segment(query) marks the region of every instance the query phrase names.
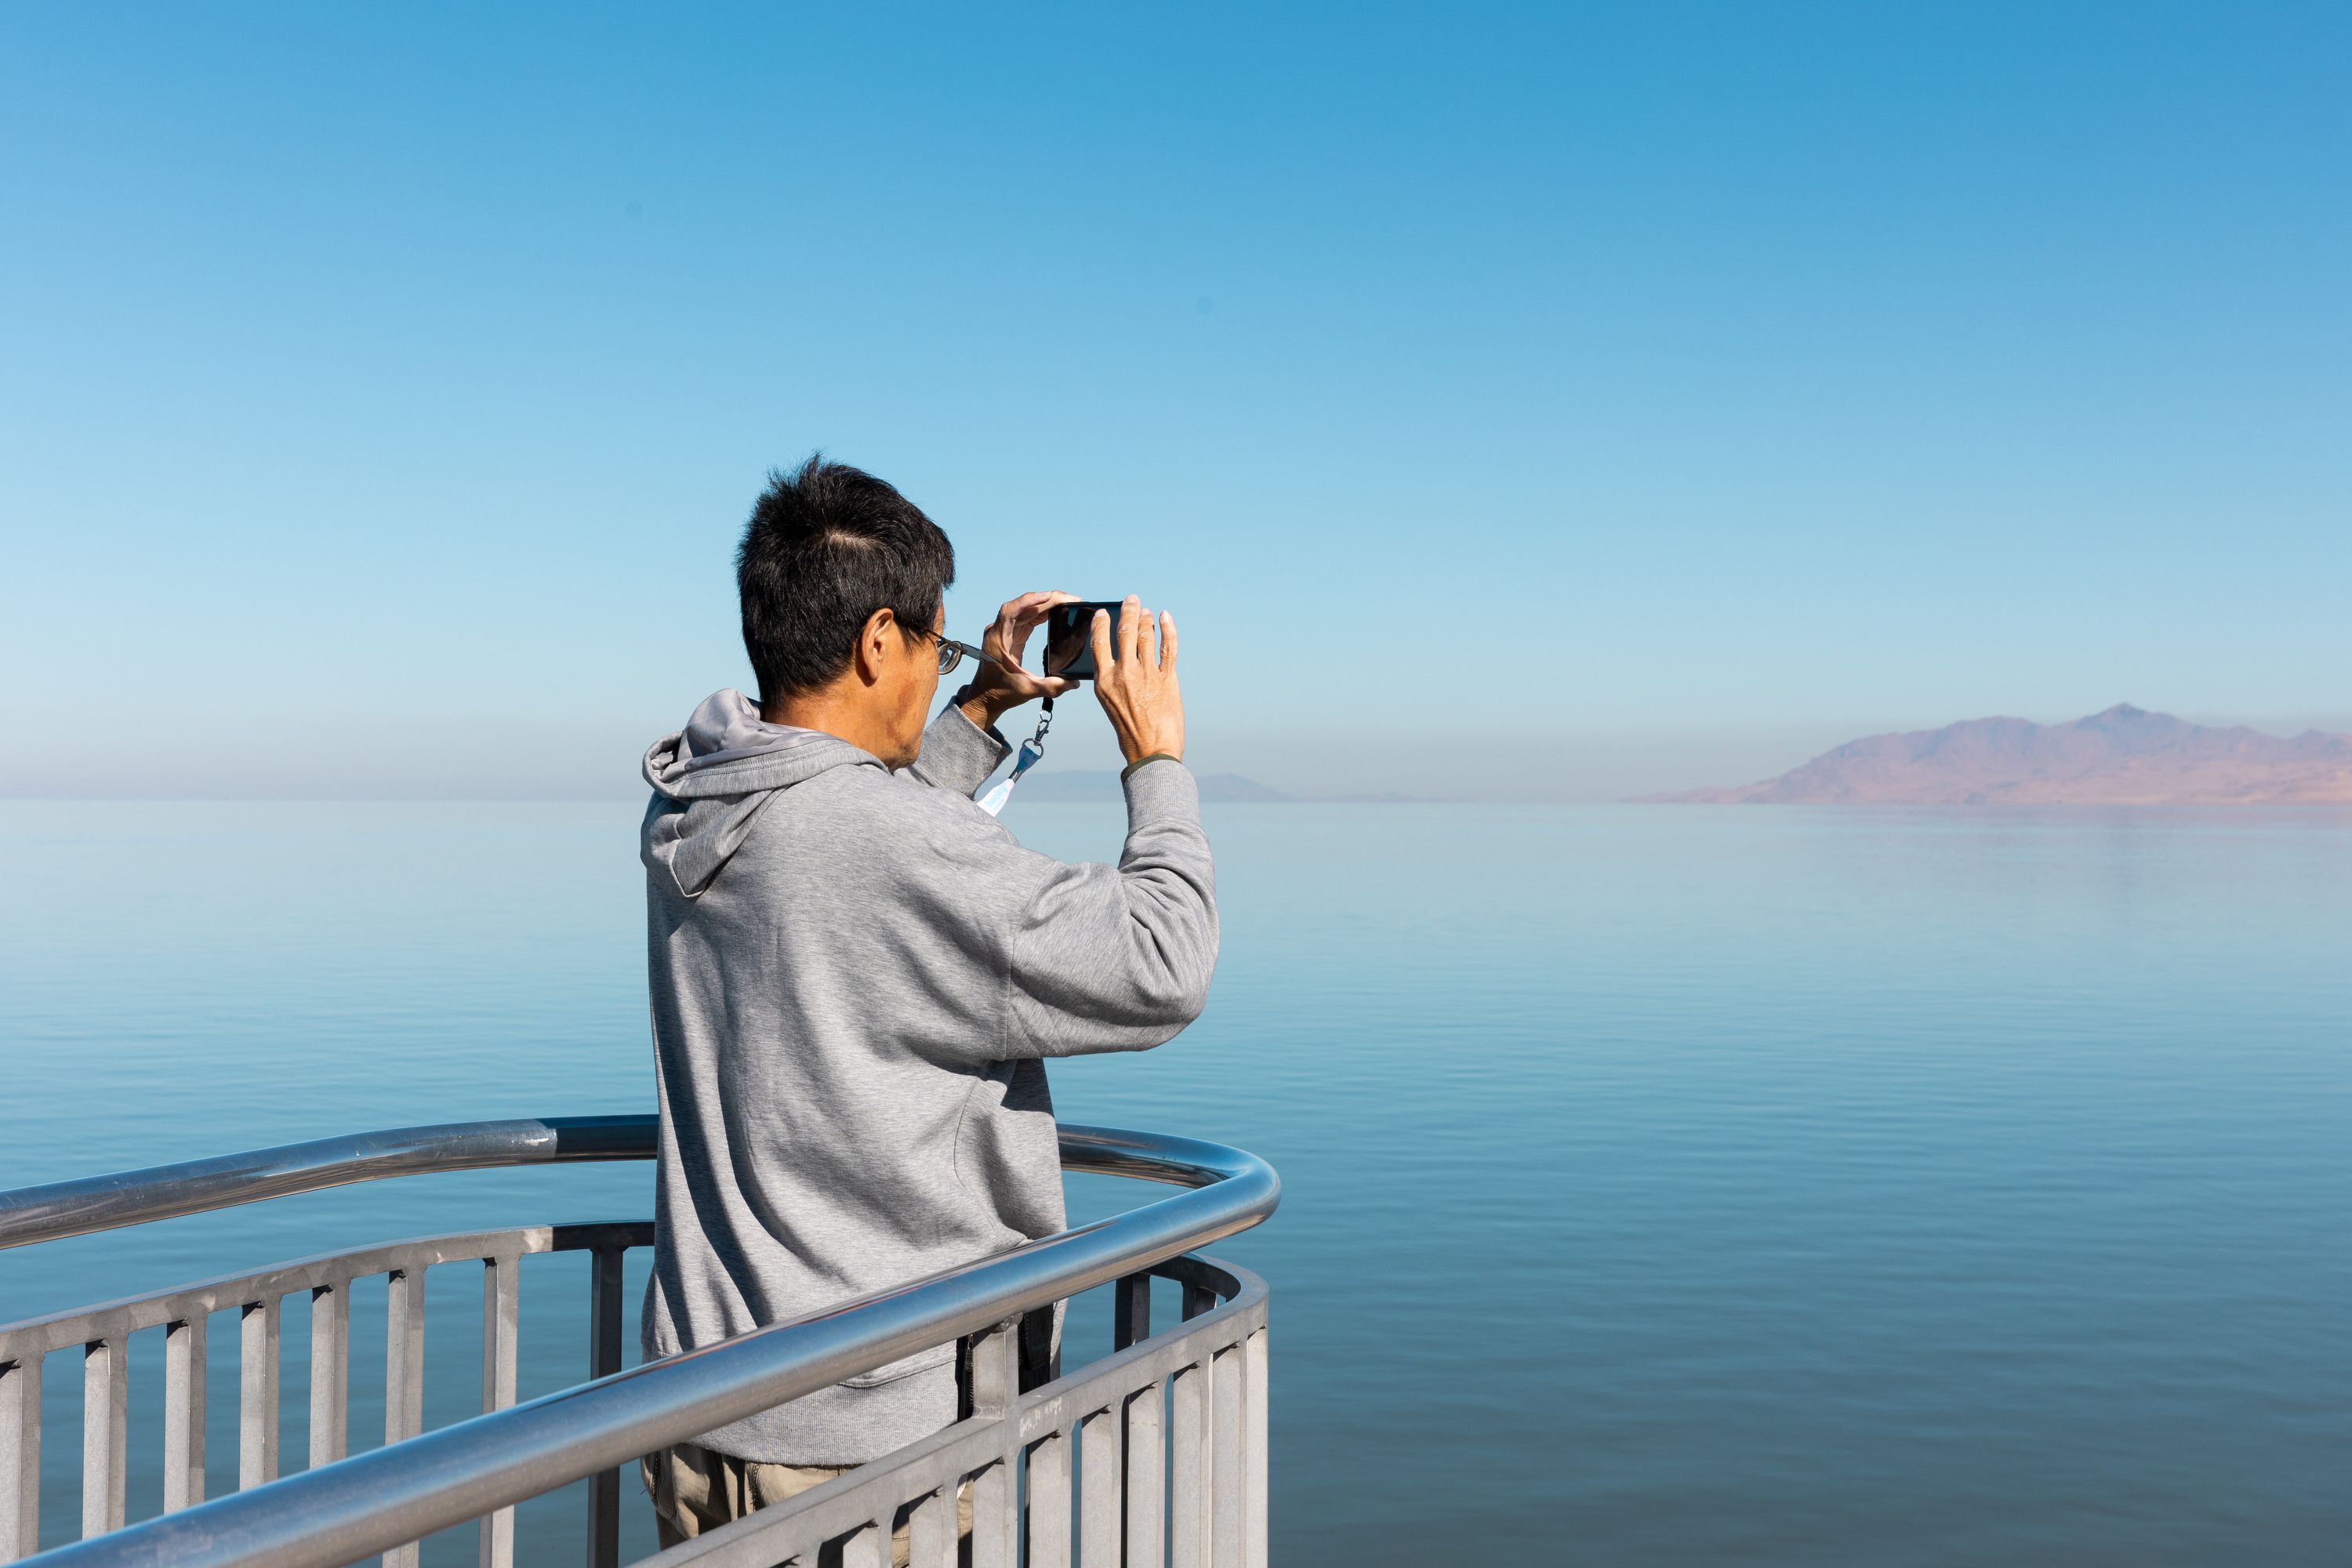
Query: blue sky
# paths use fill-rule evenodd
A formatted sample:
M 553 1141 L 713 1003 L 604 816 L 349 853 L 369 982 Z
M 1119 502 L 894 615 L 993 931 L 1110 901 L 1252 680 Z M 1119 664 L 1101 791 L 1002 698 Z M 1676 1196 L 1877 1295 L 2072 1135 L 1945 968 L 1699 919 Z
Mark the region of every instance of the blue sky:
M 2200 718 L 2352 727 L 2352 7 L 2104 5 L 1126 8 L 14 7 L 0 12 L 0 787 L 13 793 L 631 793 L 640 748 L 714 687 L 742 682 L 728 554 L 763 472 L 818 447 L 898 482 L 958 542 L 957 627 L 1029 586 L 1142 595 L 1181 617 L 1196 761 L 1294 786 L 1573 799 L 1760 775 L 1861 731 L 2009 712 L 2055 721 L 2126 700 Z M 1111 760 L 1092 715 L 1056 729 L 1065 766 Z

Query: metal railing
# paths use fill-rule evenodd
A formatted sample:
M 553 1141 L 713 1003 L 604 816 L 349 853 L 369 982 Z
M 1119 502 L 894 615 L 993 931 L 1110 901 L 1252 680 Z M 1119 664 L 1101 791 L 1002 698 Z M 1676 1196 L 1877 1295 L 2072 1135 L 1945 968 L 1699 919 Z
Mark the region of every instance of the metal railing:
M 645 1454 L 950 1341 L 961 1341 L 971 1415 L 931 1438 L 649 1561 L 812 1564 L 821 1543 L 839 1542 L 845 1563 L 888 1562 L 893 1524 L 909 1529 L 918 1563 L 953 1562 L 958 1493 L 973 1508 L 973 1563 L 1009 1568 L 1017 1561 L 1024 1487 L 1030 1563 L 1069 1562 L 1073 1447 L 1078 1452 L 1077 1535 L 1087 1563 L 1181 1564 L 1263 1563 L 1265 1540 L 1265 1289 L 1253 1275 L 1184 1254 L 1261 1221 L 1279 1200 L 1279 1180 L 1261 1160 L 1219 1144 L 1102 1129 L 1062 1129 L 1064 1167 L 1193 1188 L 1136 1210 L 679 1356 L 621 1372 L 623 1251 L 651 1241 L 650 1225 L 545 1226 L 437 1237 L 359 1249 L 0 1327 L 0 1563 L 38 1549 L 41 1361 L 53 1351 L 83 1351 L 82 1541 L 43 1555 L 45 1564 L 329 1567 L 383 1552 L 388 1568 L 413 1568 L 419 1538 L 478 1519 L 483 1568 L 511 1563 L 514 1503 L 589 1477 L 590 1568 L 616 1562 L 619 1466 Z M 648 1116 L 473 1123 L 374 1133 L 0 1194 L 0 1248 L 355 1182 L 431 1171 L 653 1155 L 655 1120 Z M 576 1249 L 592 1253 L 592 1382 L 515 1405 L 517 1268 L 525 1254 Z M 434 1265 L 471 1260 L 483 1265 L 482 1415 L 422 1433 L 424 1275 Z M 1024 1395 L 1016 1390 L 1022 1315 L 1117 1280 L 1114 1354 Z M 164 1513 L 123 1527 L 128 1336 L 155 1327 L 165 1331 Z M 371 1275 L 387 1276 L 385 1447 L 347 1458 L 350 1287 Z M 205 1330 L 211 1313 L 235 1309 L 239 1323 L 239 1491 L 203 1501 Z M 310 1469 L 276 1479 L 279 1303 L 307 1290 L 311 1307 Z M 1181 1283 L 1184 1322 L 1157 1338 L 1150 1334 L 1150 1278 Z

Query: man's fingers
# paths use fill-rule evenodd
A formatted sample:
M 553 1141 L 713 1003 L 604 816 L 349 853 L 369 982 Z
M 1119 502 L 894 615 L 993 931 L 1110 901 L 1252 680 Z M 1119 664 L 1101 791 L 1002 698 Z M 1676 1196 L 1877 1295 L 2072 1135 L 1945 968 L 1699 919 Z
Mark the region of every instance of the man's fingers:
M 998 646 L 1016 668 L 1020 668 L 1029 637 L 1043 616 L 1043 611 L 1035 615 L 1013 616 L 1001 622 L 998 628 Z
M 1178 646 L 1176 626 L 1171 613 L 1162 611 L 1159 617 L 1160 639 L 1159 668 L 1164 673 L 1172 673 L 1175 669 Z
M 1138 659 L 1144 618 L 1139 598 L 1130 594 L 1124 599 L 1118 631 L 1119 658 L 1122 663 L 1129 663 Z
M 1056 605 L 1077 602 L 1076 595 L 1060 591 L 1037 591 L 1023 595 L 1001 605 L 994 629 L 1007 648 L 1016 648 L 1025 641 L 1027 634 L 1046 619 Z
M 1076 595 L 1060 591 L 1034 591 L 1021 595 L 1004 604 L 1000 610 L 1000 619 L 1007 624 L 1024 622 L 1033 626 L 1045 617 L 1055 605 L 1076 602 Z
M 1105 677 L 1113 673 L 1115 661 L 1112 656 L 1109 627 L 1110 618 L 1107 611 L 1097 610 L 1093 613 L 1089 639 L 1098 682 Z

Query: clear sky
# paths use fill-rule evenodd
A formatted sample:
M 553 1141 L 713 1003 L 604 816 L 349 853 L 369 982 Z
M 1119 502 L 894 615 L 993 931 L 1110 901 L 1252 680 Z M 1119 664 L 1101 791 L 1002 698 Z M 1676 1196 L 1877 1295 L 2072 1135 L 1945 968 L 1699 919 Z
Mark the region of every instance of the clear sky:
M 2062 720 L 2125 700 L 2199 718 L 2352 727 L 2352 6 L 2129 5 L 1126 7 L 8 6 L 0 15 L 0 782 L 11 793 L 632 793 L 637 752 L 711 689 L 749 679 L 734 634 L 730 551 L 764 471 L 819 447 L 894 480 L 948 529 L 961 553 L 950 621 L 970 636 L 996 600 L 1034 585 L 1144 596 L 1181 616 L 1196 760 L 1293 787 L 1575 798 L 1759 776 L 1858 731 L 2004 712 Z M 1097 716 L 1061 724 L 1063 765 L 1110 760 Z

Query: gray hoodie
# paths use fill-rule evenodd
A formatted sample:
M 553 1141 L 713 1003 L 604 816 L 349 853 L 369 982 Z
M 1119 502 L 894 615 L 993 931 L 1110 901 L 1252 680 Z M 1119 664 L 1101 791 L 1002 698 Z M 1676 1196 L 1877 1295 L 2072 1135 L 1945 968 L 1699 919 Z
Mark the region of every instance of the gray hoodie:
M 704 700 L 683 731 L 654 744 L 644 765 L 653 790 L 640 850 L 647 873 L 649 972 L 660 1115 L 656 1254 L 641 1332 L 648 1357 L 702 1345 L 1058 1231 L 1065 1223 L 1056 1135 L 1042 1058 L 1152 1047 L 1172 1037 L 1202 1011 L 1218 948 L 1212 864 L 1192 776 L 1180 763 L 1150 762 L 1126 780 L 1129 827 L 1119 866 L 1065 864 L 1027 850 L 970 798 L 1008 752 L 950 706 L 928 729 L 919 762 L 900 773 L 836 736 L 764 723 L 751 700 L 730 689 Z M 904 1446 L 955 1419 L 952 1346 L 944 1346 L 706 1435 L 703 1446 L 751 1459 L 806 1465 L 857 1464 Z

